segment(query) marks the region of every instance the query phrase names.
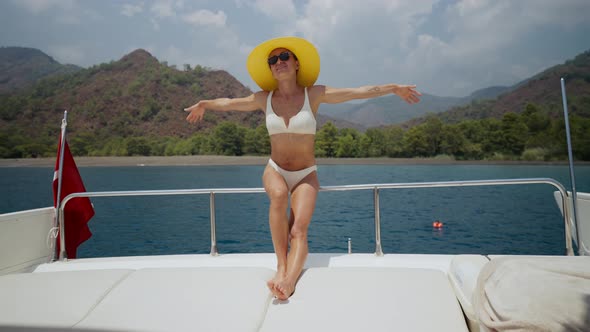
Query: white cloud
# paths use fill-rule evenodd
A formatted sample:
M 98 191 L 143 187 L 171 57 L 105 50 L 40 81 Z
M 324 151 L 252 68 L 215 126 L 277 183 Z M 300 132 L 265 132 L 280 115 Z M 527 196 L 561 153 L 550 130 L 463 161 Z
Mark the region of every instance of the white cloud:
M 227 18 L 226 14 L 222 11 L 217 11 L 217 13 L 207 10 L 199 10 L 185 15 L 181 18 L 186 22 L 198 26 L 215 26 L 220 27 L 225 26 Z
M 121 14 L 130 17 L 132 17 L 137 14 L 143 12 L 143 6 L 144 6 L 143 2 L 141 2 L 137 4 L 124 4 L 122 9 Z
M 89 20 L 99 20 L 104 17 L 93 9 L 87 8 L 75 0 L 12 0 L 18 6 L 37 16 L 45 15 L 50 17 L 55 23 L 67 25 L 78 25 Z
M 421 91 L 441 95 L 463 96 L 477 89 L 493 85 L 511 85 L 548 67 L 562 62 L 589 47 L 590 24 L 587 18 L 590 8 L 589 0 L 463 0 L 459 1 L 437 0 L 236 0 L 223 2 L 212 0 L 123 0 L 98 1 L 60 0 L 12 0 L 20 21 L 35 23 L 48 29 L 36 28 L 36 36 L 28 36 L 31 25 L 20 27 L 0 25 L 3 30 L 15 29 L 14 36 L 22 36 L 22 42 L 44 49 L 60 35 L 59 44 L 75 45 L 96 31 L 95 45 L 85 44 L 85 48 L 53 46 L 53 52 L 61 61 L 78 63 L 121 57 L 123 47 L 135 43 L 153 43 L 153 50 L 159 59 L 181 66 L 186 63 L 227 70 L 245 84 L 253 85 L 245 68 L 245 60 L 252 47 L 264 39 L 282 35 L 299 35 L 313 42 L 320 53 L 322 64 L 318 83 L 339 86 L 353 86 L 391 82 L 416 83 Z M 107 24 L 121 24 L 119 38 L 100 36 Z M 84 24 L 65 36 L 63 24 Z M 145 14 L 145 20 L 127 20 L 127 18 Z M 152 33 L 147 38 L 144 32 L 147 27 Z
M 368 0 L 363 2 L 350 0 L 329 1 L 311 0 L 304 6 L 303 15 L 297 19 L 297 28 L 303 36 L 315 44 L 320 53 L 322 64 L 319 83 L 337 86 L 352 86 L 392 82 L 404 83 L 415 76 L 404 67 L 408 55 L 416 45 L 418 36 L 417 30 L 422 16 L 429 15 L 432 10 L 432 1 L 420 1 L 409 3 L 405 1 Z
M 176 13 L 175 8 L 181 8 L 183 4 L 182 2 L 175 2 L 171 0 L 159 0 L 154 3 L 151 7 L 151 11 L 159 18 L 171 17 L 175 17 Z
M 14 3 L 29 11 L 34 14 L 39 14 L 45 11 L 55 8 L 65 9 L 69 9 L 74 7 L 74 0 L 13 0 Z
M 351 0 L 326 1 L 310 0 L 303 6 L 303 10 L 296 23 L 297 31 L 317 46 L 322 59 L 322 69 L 320 80 L 323 84 L 350 85 L 361 83 L 372 84 L 386 81 L 417 83 L 423 90 L 442 95 L 465 95 L 476 89 L 491 85 L 511 84 L 535 74 L 548 60 L 542 61 L 544 55 L 529 51 L 542 38 L 538 30 L 554 27 L 559 30 L 570 29 L 584 22 L 590 10 L 590 1 L 582 0 L 555 1 L 551 0 L 466 0 L 454 2 L 440 1 L 370 0 L 363 1 Z M 527 58 L 516 56 L 518 52 L 530 54 Z
M 291 0 L 256 0 L 253 6 L 259 11 L 272 18 L 276 20 L 291 20 L 295 17 L 296 13 L 295 6 Z
M 366 36 L 371 36 L 372 41 L 377 38 L 384 39 L 404 35 L 405 30 L 412 29 L 417 15 L 428 14 L 431 10 L 433 0 L 425 1 L 410 2 L 399 0 L 394 1 L 388 0 L 367 0 L 363 1 L 353 0 L 325 1 L 319 0 L 311 0 L 305 5 L 303 15 L 297 19 L 297 27 L 306 37 L 318 42 L 326 42 L 330 40 L 344 38 L 356 42 L 363 41 Z M 353 34 L 342 35 L 343 30 Z

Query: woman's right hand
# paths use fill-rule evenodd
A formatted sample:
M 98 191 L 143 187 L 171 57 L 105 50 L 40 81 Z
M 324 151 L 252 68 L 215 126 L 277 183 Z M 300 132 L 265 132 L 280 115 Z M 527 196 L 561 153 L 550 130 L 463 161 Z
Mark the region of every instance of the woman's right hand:
M 191 113 L 187 116 L 186 120 L 191 123 L 195 123 L 202 120 L 204 115 L 205 109 L 205 108 L 200 101 L 198 103 L 194 104 L 194 105 L 184 109 L 186 112 L 190 112 Z

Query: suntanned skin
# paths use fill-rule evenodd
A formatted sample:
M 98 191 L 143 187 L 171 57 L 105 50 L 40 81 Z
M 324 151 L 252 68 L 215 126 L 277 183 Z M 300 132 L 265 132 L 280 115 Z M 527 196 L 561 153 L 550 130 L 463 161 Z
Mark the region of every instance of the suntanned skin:
M 273 244 L 277 260 L 277 272 L 274 278 L 267 281 L 267 286 L 274 296 L 281 300 L 287 300 L 293 293 L 298 279 L 303 269 L 308 253 L 307 233 L 314 209 L 319 189 L 319 183 L 316 171 L 309 174 L 290 191 L 284 179 L 276 170 L 267 165 L 262 176 L 264 188 L 270 200 L 269 221 Z M 411 104 L 417 103 L 421 95 L 416 89 L 415 85 L 384 84 L 354 88 L 333 88 L 321 85 L 317 85 L 307 88 L 312 112 L 316 115 L 320 104 L 325 103 L 335 104 L 357 99 L 365 99 L 394 94 Z M 278 87 L 273 94 L 271 103 L 274 113 L 283 119 L 288 127 L 290 119 L 298 113 L 305 103 L 304 87 L 297 84 L 296 79 L 299 62 L 292 56 L 286 61 L 278 60 L 276 64 L 270 66 L 273 76 L 278 81 Z M 289 171 L 296 171 L 315 165 L 315 135 L 307 134 L 279 133 L 270 136 L 271 150 L 271 159 L 282 168 Z M 211 100 L 202 100 L 184 110 L 191 113 L 186 118 L 191 124 L 202 120 L 205 110 L 224 111 L 252 111 L 261 110 L 266 113 L 266 104 L 269 91 L 260 91 L 243 98 L 222 98 Z M 269 56 L 273 56 L 289 50 L 281 47 L 272 51 Z M 289 193 L 291 197 L 291 209 L 288 217 L 286 212 L 289 204 Z

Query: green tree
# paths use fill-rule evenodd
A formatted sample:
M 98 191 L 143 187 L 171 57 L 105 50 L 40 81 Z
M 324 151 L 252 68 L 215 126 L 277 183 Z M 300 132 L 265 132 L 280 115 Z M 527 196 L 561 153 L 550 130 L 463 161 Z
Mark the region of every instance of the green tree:
M 366 158 L 369 156 L 369 152 L 371 144 L 371 139 L 364 133 L 363 133 L 359 136 L 358 141 L 358 151 L 357 156 L 361 158 Z
M 31 143 L 31 138 L 24 135 L 18 130 L 9 127 L 6 130 L 0 131 L 0 146 L 2 149 L 2 158 L 19 158 L 23 157 L 22 150 L 19 150 L 15 147 L 19 146 L 24 145 Z M 54 145 L 54 154 L 57 148 Z
M 338 130 L 334 124 L 328 121 L 316 134 L 316 148 L 315 155 L 321 157 L 336 157 L 336 146 Z
M 246 129 L 246 132 L 244 140 L 244 153 L 254 155 L 266 155 L 270 153 L 270 139 L 266 130 L 265 125 L 261 125 L 254 129 Z
M 234 155 L 238 156 L 243 154 L 242 149 L 243 143 L 242 134 L 244 130 L 241 130 L 234 122 L 224 121 L 215 127 L 213 131 L 214 141 L 214 151 L 216 154 L 227 155 Z
M 518 114 L 509 112 L 504 114 L 501 127 L 503 151 L 510 154 L 520 156 L 524 150 L 528 135 L 528 129 L 524 123 L 521 120 Z
M 416 126 L 409 129 L 405 134 L 403 140 L 403 147 L 404 155 L 411 157 L 426 157 L 430 155 L 431 151 L 431 146 L 426 137 L 425 128 L 424 126 Z
M 22 98 L 18 96 L 5 95 L 0 97 L 0 119 L 10 121 L 15 119 L 19 113 L 21 113 L 26 106 L 26 102 L 25 98 Z
M 467 140 L 464 136 L 461 130 L 458 126 L 454 125 L 444 125 L 441 133 L 440 152 L 444 154 L 451 155 L 458 157 L 464 157 L 466 150 Z
M 102 147 L 96 150 L 91 151 L 89 155 L 96 156 L 128 156 L 127 149 L 127 143 L 125 139 L 121 137 L 111 137 L 103 143 Z
M 481 144 L 484 155 L 491 155 L 495 152 L 500 152 L 503 148 L 504 144 L 501 126 L 501 122 L 499 120 L 491 118 L 486 119 L 482 119 L 480 123 L 482 128 L 481 135 Z
M 352 135 L 348 134 L 345 136 L 339 136 L 337 140 L 336 147 L 337 145 L 336 152 L 336 157 L 343 158 L 347 158 L 356 157 L 358 153 L 356 143 Z
M 536 105 L 532 103 L 528 103 L 525 108 L 522 114 L 522 119 L 528 129 L 529 133 L 537 133 L 546 130 L 550 125 L 550 119 L 548 114 L 542 112 Z
M 150 96 L 145 102 L 143 106 L 143 108 L 139 116 L 141 120 L 145 121 L 149 121 L 157 115 L 160 111 L 160 107 L 156 101 L 152 98 Z
M 424 129 L 425 138 L 428 144 L 427 155 L 432 156 L 437 155 L 440 151 L 440 145 L 442 138 L 442 129 L 443 125 L 441 120 L 437 117 L 433 115 L 428 115 L 426 122 L 422 125 Z
M 571 141 L 573 153 L 576 159 L 586 160 L 590 160 L 590 119 L 584 118 L 577 116 L 573 115 L 570 119 Z
M 475 143 L 467 142 L 465 146 L 464 151 L 463 158 L 466 159 L 476 160 L 480 160 L 484 158 L 484 152 L 481 144 L 479 143 Z
M 403 142 L 404 132 L 402 128 L 398 126 L 394 126 L 384 129 L 385 142 L 386 142 L 384 149 L 385 149 L 385 154 L 389 157 L 401 157 L 403 150 Z
M 486 133 L 487 129 L 483 125 L 481 121 L 477 120 L 465 120 L 457 124 L 463 135 L 469 142 L 474 143 L 482 143 L 486 137 Z
M 367 157 L 380 157 L 385 155 L 386 141 L 384 132 L 380 129 L 371 128 L 366 131 L 365 135 L 369 141 L 369 144 L 367 148 Z
M 127 152 L 129 156 L 137 156 L 135 155 L 144 156 L 149 156 L 151 151 L 150 150 L 150 146 L 146 138 L 142 137 L 130 137 L 127 141 Z
M 69 145 L 72 155 L 77 156 L 85 156 L 89 155 L 93 148 L 94 143 L 97 142 L 96 136 L 92 133 L 84 132 L 71 137 L 68 141 Z
M 28 143 L 16 146 L 15 149 L 19 155 L 23 158 L 35 158 L 44 156 L 49 149 L 47 145 L 37 142 Z
M 189 138 L 190 139 L 179 140 L 175 145 L 172 151 L 174 155 L 192 155 L 194 145 L 191 139 Z

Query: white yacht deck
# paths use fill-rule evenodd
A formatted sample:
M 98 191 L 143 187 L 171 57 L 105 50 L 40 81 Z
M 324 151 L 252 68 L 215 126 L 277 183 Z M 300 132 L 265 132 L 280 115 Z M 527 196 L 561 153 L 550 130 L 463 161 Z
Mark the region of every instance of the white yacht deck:
M 380 257 L 370 254 L 312 254 L 293 296 L 287 302 L 274 299 L 266 287 L 266 281 L 274 275 L 275 254 L 234 254 L 217 256 L 204 255 L 104 258 L 73 260 L 40 265 L 33 273 L 11 274 L 0 277 L 0 293 L 7 295 L 0 298 L 0 326 L 21 326 L 24 321 L 31 327 L 94 329 L 110 331 L 280 331 L 323 330 L 354 331 L 369 329 L 375 331 L 468 331 L 467 325 L 453 287 L 447 276 L 453 256 L 443 255 L 387 255 Z

